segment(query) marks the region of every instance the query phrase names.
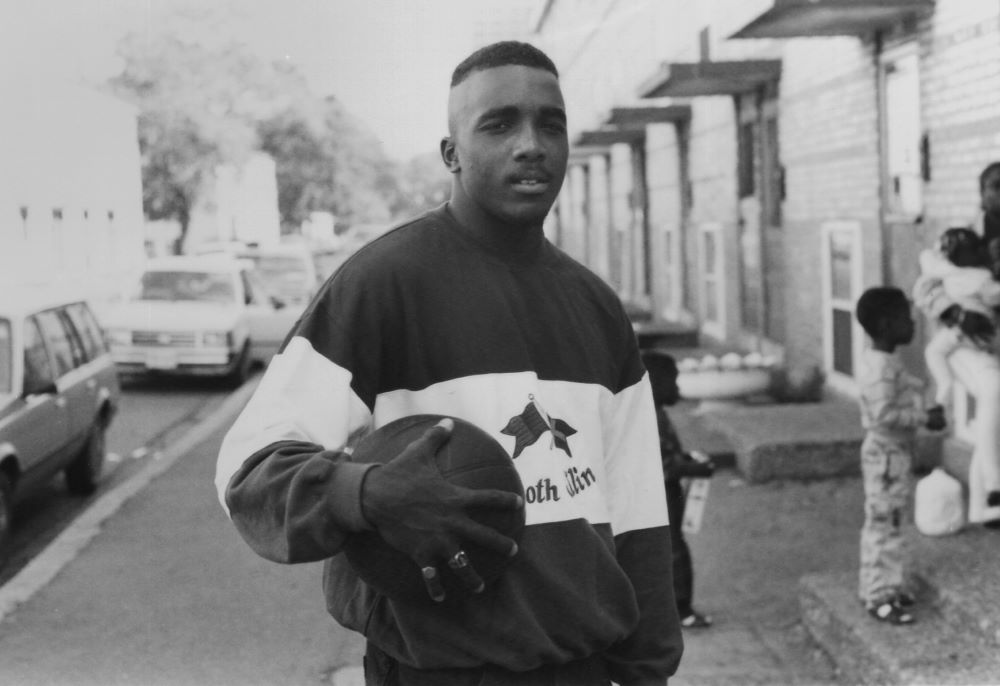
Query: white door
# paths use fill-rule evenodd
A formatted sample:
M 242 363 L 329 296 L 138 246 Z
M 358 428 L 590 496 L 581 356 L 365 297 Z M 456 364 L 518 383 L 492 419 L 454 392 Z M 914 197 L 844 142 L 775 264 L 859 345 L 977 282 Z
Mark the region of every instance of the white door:
M 852 393 L 856 390 L 854 379 L 864 340 L 864 334 L 854 315 L 855 304 L 862 290 L 861 239 L 860 225 L 856 222 L 843 221 L 824 224 L 821 229 L 824 365 L 829 383 L 840 390 Z

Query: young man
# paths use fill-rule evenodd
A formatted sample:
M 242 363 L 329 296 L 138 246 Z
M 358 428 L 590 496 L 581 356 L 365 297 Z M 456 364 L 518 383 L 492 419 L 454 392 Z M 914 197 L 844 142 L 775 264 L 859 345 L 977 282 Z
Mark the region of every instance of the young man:
M 448 105 L 449 135 L 441 144 L 442 159 L 454 178 L 447 204 L 402 225 L 362 249 L 331 278 L 304 314 L 223 443 L 215 479 L 221 499 L 240 533 L 259 554 L 282 563 L 327 559 L 324 578 L 327 606 L 338 622 L 367 636 L 366 684 L 559 684 L 576 686 L 665 684 L 678 665 L 683 645 L 671 585 L 671 557 L 654 406 L 629 319 L 608 285 L 546 241 L 541 226 L 563 183 L 568 154 L 565 108 L 554 64 L 528 44 L 503 42 L 476 51 L 454 70 Z M 525 486 L 525 503 L 509 493 L 457 490 L 433 469 L 432 453 L 449 437 L 447 420 L 383 467 L 354 463 L 344 451 L 351 438 L 403 416 L 423 413 L 461 417 L 492 433 L 508 450 Z M 390 601 L 365 586 L 339 552 L 352 533 L 370 528 L 411 557 L 427 583 L 428 599 L 422 603 Z M 468 506 L 526 507 L 526 527 L 518 545 L 465 515 Z M 473 542 L 513 555 L 512 563 L 498 580 L 485 586 L 461 547 Z M 440 579 L 454 573 L 469 593 L 445 595 Z

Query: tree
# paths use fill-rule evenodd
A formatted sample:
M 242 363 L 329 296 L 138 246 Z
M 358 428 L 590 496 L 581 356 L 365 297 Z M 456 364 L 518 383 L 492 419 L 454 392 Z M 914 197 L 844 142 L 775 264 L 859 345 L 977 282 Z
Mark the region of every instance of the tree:
M 276 161 L 280 219 L 285 232 L 294 229 L 313 210 L 326 210 L 345 220 L 384 221 L 390 216 L 389 205 L 398 196 L 397 170 L 371 135 L 347 113 L 334 97 L 321 98 L 311 91 L 303 75 L 290 63 L 264 61 L 232 35 L 231 18 L 222 8 L 187 7 L 163 18 L 153 29 L 125 36 L 118 49 L 125 68 L 111 83 L 112 90 L 139 107 L 139 140 L 142 160 L 144 214 L 151 219 L 175 219 L 181 227 L 177 251 L 187 235 L 191 213 L 206 180 L 219 164 L 230 163 L 239 166 L 255 149 L 269 153 Z

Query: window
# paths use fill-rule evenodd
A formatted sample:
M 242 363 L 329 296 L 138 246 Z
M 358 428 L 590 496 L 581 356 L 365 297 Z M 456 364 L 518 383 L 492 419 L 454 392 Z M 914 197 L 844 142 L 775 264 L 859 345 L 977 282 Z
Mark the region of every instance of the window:
M 235 302 L 236 294 L 230 272 L 149 271 L 141 277 L 139 300 L 195 301 L 230 303 Z
M 857 222 L 835 221 L 821 225 L 821 245 L 822 267 L 821 277 L 824 354 L 824 367 L 828 373 L 827 382 L 842 392 L 855 393 L 854 376 L 864 337 L 862 331 L 854 316 L 855 303 L 862 289 L 862 270 L 861 227 Z
M 76 303 L 65 307 L 65 314 L 68 318 L 82 345 L 86 361 L 94 359 L 104 352 L 103 336 L 87 306 L 82 303 Z
M 73 370 L 75 366 L 74 361 L 80 354 L 80 350 L 74 350 L 74 346 L 55 309 L 36 314 L 36 320 L 41 331 L 46 345 L 51 353 L 55 369 L 55 374 L 57 378 Z
M 245 303 L 248 305 L 261 305 L 269 302 L 269 292 L 261 279 L 256 272 L 244 270 L 241 270 L 240 274 L 245 292 Z
M 11 328 L 9 320 L 4 319 L 0 319 L 0 394 L 9 393 L 12 391 L 12 351 Z
M 25 322 L 24 375 L 24 388 L 27 393 L 55 382 L 50 360 L 40 331 L 35 318 L 29 318 Z

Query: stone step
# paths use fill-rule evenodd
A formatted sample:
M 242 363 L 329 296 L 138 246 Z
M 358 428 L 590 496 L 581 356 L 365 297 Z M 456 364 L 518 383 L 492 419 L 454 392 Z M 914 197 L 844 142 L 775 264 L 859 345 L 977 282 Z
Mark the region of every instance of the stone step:
M 859 450 L 863 435 L 856 405 L 846 401 L 837 400 L 817 403 L 713 406 L 704 411 L 703 420 L 707 427 L 724 436 L 733 448 L 737 468 L 750 483 L 758 483 L 778 479 L 809 479 L 853 475 L 859 473 Z
M 907 533 L 911 538 L 916 571 L 921 582 L 920 603 L 914 610 L 917 622 L 908 626 L 890 626 L 869 618 L 857 597 L 857 572 L 806 575 L 800 582 L 799 596 L 804 624 L 849 682 L 889 684 L 1000 684 L 1000 574 L 1000 533 L 974 525 L 956 535 L 939 538 L 923 537 L 913 529 Z

